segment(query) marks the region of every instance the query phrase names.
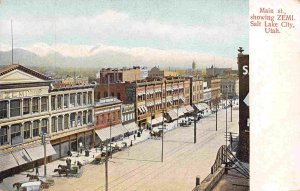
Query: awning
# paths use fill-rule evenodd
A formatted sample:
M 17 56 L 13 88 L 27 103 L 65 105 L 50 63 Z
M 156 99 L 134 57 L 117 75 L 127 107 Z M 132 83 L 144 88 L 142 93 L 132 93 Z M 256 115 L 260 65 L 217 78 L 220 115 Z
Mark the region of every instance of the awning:
M 167 113 L 170 117 L 172 120 L 179 118 L 177 117 L 177 113 L 173 110 L 171 110 L 168 112 Z
M 117 124 L 119 125 L 110 126 L 112 127 L 107 127 L 102 129 L 96 130 L 96 133 L 102 141 L 104 141 L 110 138 L 110 128 L 111 130 L 111 135 L 112 139 L 114 137 L 118 137 L 116 136 L 122 135 L 128 132 L 126 128 L 121 124 Z
M 182 109 L 180 110 L 182 110 L 184 114 L 188 113 L 188 111 L 185 106 L 180 108 Z
M 19 166 L 20 165 L 25 164 L 32 161 L 32 160 L 28 154 L 25 149 L 19 149 L 21 150 L 12 151 L 12 154 L 15 158 Z
M 178 117 L 185 115 L 184 114 L 183 110 L 181 109 L 183 108 L 177 108 L 179 109 L 174 109 L 174 111 Z
M 155 118 L 159 123 L 163 122 L 163 117 L 162 116 L 160 117 Z
M 197 103 L 199 104 L 195 104 L 196 108 L 200 111 L 202 111 L 210 108 L 209 107 L 206 103 Z
M 148 110 L 147 107 L 143 106 L 143 108 L 145 111 L 145 113 L 149 111 Z
M 159 124 L 160 122 L 156 119 L 151 119 L 150 123 L 153 125 Z
M 194 111 L 193 107 L 190 105 L 186 105 L 185 107 L 188 113 L 190 113 Z
M 44 146 L 42 144 L 38 144 L 38 145 L 31 147 L 27 148 L 23 148 L 26 150 L 32 161 L 38 160 L 39 159 L 44 158 Z M 54 149 L 50 143 L 47 143 L 46 146 L 46 156 L 50 156 L 56 154 L 55 150 Z
M 13 155 L 12 156 L 11 152 L 8 153 L 0 154 L 0 172 L 10 169 L 14 167 L 18 166 L 18 164 L 15 159 Z
M 138 92 L 138 96 L 144 95 L 146 93 L 144 92 Z
M 124 127 L 128 132 L 132 132 L 138 130 L 139 129 L 138 125 L 134 122 L 126 124 L 125 123 Z

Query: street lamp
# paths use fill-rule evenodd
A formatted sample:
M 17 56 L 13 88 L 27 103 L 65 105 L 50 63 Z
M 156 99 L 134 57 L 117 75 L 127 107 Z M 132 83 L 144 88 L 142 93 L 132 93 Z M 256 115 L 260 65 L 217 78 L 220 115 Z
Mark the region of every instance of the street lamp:
M 162 129 L 161 127 L 162 133 L 162 139 L 160 140 L 162 140 L 161 144 L 162 148 L 161 153 L 162 151 L 161 156 L 161 162 L 163 162 L 163 157 L 164 151 L 163 153 L 164 144 L 163 146 L 164 140 L 163 142 L 164 135 L 164 131 L 165 127 L 164 122 L 165 111 L 163 108 L 162 113 L 163 118 L 162 125 Z
M 197 113 L 195 109 L 194 116 L 194 145 L 196 142 L 196 121 Z
M 46 179 L 47 172 L 47 168 L 46 163 L 47 165 L 46 149 L 46 133 L 41 133 L 40 137 L 41 136 L 42 143 L 44 147 L 44 176 Z

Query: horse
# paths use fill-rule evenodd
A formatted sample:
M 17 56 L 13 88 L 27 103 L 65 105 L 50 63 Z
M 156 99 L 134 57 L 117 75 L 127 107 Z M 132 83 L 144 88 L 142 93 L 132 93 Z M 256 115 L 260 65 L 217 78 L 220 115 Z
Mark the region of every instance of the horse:
M 17 189 L 18 190 L 19 190 L 22 184 L 23 183 L 17 182 L 13 184 L 13 188 L 16 187 Z
M 66 174 L 67 177 L 69 173 L 69 170 L 67 169 L 54 169 L 54 172 L 58 172 L 59 176 L 61 176 L 61 174 Z
M 79 168 L 80 170 L 83 165 L 81 162 L 77 161 L 77 165 Z
M 29 177 L 29 181 L 34 180 L 39 180 L 39 177 L 36 175 L 27 174 L 26 178 L 27 177 Z
M 60 165 L 59 163 L 58 168 L 63 169 L 69 169 L 71 168 L 67 165 Z

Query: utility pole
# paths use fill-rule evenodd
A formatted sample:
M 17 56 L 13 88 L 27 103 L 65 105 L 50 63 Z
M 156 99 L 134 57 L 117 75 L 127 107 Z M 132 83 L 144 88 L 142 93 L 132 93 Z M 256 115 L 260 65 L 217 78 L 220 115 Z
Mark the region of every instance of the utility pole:
M 197 113 L 195 110 L 194 115 L 194 145 L 196 142 L 196 121 Z
M 231 123 L 232 121 L 232 98 L 230 102 L 231 110 Z
M 47 165 L 46 167 L 47 162 L 46 149 L 46 133 L 42 133 L 42 143 L 44 147 L 44 175 L 45 179 L 47 175 Z
M 216 132 L 217 130 L 217 117 L 218 109 L 218 105 L 216 105 Z M 216 99 L 216 101 L 217 101 L 217 100 Z
M 163 153 L 164 155 L 163 149 L 163 145 L 164 131 L 164 112 L 165 112 L 163 109 L 162 113 L 163 117 L 162 128 L 162 139 L 160 140 L 162 140 L 161 144 L 162 148 L 161 152 L 162 150 L 161 157 L 161 162 L 163 162 Z
M 106 145 L 106 149 L 105 164 L 105 191 L 108 191 L 108 157 L 109 159 L 108 154 L 108 142 Z

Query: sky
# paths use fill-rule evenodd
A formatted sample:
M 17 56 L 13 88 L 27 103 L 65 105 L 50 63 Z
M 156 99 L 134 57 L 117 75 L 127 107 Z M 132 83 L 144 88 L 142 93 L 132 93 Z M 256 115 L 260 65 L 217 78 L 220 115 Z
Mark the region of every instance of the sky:
M 88 1 L 70 0 L 0 0 L 0 50 L 7 50 L 11 49 L 10 25 L 11 19 L 13 23 L 14 47 L 20 47 L 32 51 L 41 56 L 46 56 L 55 50 L 64 56 L 75 57 L 92 56 L 100 51 L 113 51 L 122 54 L 130 54 L 146 62 L 153 57 L 152 63 L 160 63 L 171 58 L 182 61 L 181 64 L 190 63 L 194 60 L 207 63 L 221 62 L 231 65 L 236 63 L 237 50 L 240 45 L 248 52 L 249 45 L 248 12 L 249 6 L 247 0 L 179 0 L 150 1 L 146 0 L 92 0 Z

